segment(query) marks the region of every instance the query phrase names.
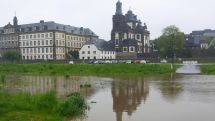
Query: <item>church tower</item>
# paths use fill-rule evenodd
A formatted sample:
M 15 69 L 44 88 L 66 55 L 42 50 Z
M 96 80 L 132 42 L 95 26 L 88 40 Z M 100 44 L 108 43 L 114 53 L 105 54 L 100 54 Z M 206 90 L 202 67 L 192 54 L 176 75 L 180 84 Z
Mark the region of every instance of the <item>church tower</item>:
M 113 23 L 113 26 L 111 34 L 111 40 L 113 41 L 114 45 L 116 45 L 117 46 L 122 44 L 122 39 L 124 31 L 125 21 L 124 23 L 125 19 L 125 16 L 123 15 L 122 8 L 122 4 L 119 0 L 116 4 L 116 9 L 115 16 L 114 14 L 112 19 Z M 122 49 L 120 48 L 116 48 L 116 51 L 118 52 Z

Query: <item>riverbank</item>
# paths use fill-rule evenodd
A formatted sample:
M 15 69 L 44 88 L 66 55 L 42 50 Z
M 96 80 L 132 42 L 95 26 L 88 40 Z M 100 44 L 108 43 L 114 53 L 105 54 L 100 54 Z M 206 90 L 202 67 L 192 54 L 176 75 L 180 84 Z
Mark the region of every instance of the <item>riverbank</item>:
M 8 92 L 2 91 L 0 89 L 0 121 L 68 121 L 66 120 L 70 118 L 69 117 L 80 115 L 84 113 L 86 106 L 84 97 L 83 97 L 78 93 L 74 93 L 68 97 L 63 101 L 59 101 L 59 99 L 57 99 L 56 94 L 55 92 L 51 92 L 44 94 L 28 95 L 30 94 L 15 94 L 17 95 L 6 93 Z
M 66 76 L 75 75 L 79 76 L 86 75 L 122 75 L 126 74 L 133 75 L 143 75 L 168 74 L 172 72 L 175 72 L 175 69 L 171 71 L 171 67 L 170 64 L 97 64 L 92 64 L 94 65 L 86 64 L 77 64 L 73 65 L 65 64 L 8 64 L 6 65 L 0 65 L 0 73 L 3 74 L 33 74 L 52 75 L 68 75 Z
M 215 64 L 203 64 L 199 67 L 201 67 L 201 70 L 202 74 L 211 75 L 215 75 Z

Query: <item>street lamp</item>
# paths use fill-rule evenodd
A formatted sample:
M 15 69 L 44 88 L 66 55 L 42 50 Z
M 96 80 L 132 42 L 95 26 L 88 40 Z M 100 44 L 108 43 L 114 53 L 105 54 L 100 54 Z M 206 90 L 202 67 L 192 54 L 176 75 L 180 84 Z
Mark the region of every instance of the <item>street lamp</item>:
M 175 57 L 174 48 L 174 36 L 176 35 L 172 34 L 171 45 L 171 70 L 173 70 L 174 62 L 174 55 Z

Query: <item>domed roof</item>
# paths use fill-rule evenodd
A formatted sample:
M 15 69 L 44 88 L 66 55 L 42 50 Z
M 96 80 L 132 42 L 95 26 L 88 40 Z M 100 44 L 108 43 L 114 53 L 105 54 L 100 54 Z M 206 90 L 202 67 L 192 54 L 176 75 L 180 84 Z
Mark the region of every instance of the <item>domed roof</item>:
M 126 20 L 129 21 L 137 21 L 137 16 L 134 14 L 133 14 L 132 10 L 129 10 L 125 16 L 126 16 Z

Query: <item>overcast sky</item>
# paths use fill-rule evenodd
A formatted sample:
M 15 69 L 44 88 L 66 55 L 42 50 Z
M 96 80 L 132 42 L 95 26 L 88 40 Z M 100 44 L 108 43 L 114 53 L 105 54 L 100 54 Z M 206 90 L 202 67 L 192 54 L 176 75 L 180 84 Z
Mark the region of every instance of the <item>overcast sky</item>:
M 117 0 L 0 0 L 0 26 L 3 26 L 12 21 L 15 11 L 19 21 L 19 24 L 33 23 L 38 22 L 41 20 L 50 21 L 54 21 L 58 23 L 70 25 L 80 27 L 87 27 L 91 29 L 98 35 L 103 39 L 110 40 L 110 34 L 112 27 L 112 16 L 115 12 Z M 171 25 L 175 25 L 180 28 L 180 30 L 186 33 L 190 33 L 192 30 L 211 29 L 215 29 L 215 0 L 120 0 L 123 4 L 123 13 L 125 14 L 130 8 L 138 17 L 143 23 L 147 23 L 148 29 L 151 33 L 151 40 L 161 35 L 161 32 L 164 27 Z

